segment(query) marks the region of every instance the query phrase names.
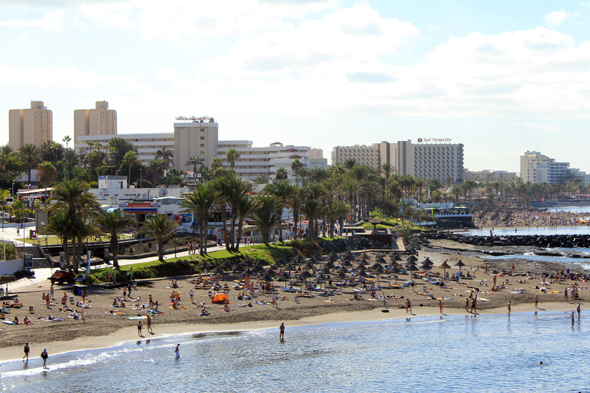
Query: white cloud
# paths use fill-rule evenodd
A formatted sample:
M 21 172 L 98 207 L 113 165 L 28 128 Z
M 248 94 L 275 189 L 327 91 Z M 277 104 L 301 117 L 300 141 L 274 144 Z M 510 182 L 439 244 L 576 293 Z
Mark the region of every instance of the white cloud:
M 95 71 L 81 71 L 74 67 L 59 66 L 50 68 L 41 68 L 31 65 L 24 67 L 20 67 L 5 65 L 0 65 L 0 86 L 24 86 L 36 88 L 42 88 L 51 87 L 55 88 L 66 87 L 75 87 L 79 88 L 103 86 L 111 82 L 116 83 L 124 82 L 128 78 L 114 75 L 102 75 Z
M 59 12 L 49 13 L 45 14 L 41 19 L 27 20 L 14 20 L 0 21 L 0 26 L 11 27 L 36 27 L 48 30 L 57 30 L 63 28 L 63 18 L 66 11 L 57 11 Z
M 569 13 L 565 11 L 554 11 L 546 16 L 546 21 L 549 27 L 553 27 L 559 25 L 565 21 L 566 19 L 571 18 L 577 16 L 577 13 Z

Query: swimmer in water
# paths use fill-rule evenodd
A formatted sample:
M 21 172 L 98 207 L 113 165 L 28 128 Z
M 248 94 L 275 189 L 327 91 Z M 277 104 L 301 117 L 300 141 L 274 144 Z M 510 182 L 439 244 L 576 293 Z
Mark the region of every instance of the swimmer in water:
M 539 366 L 543 366 L 543 363 L 542 360 L 539 364 Z
M 180 358 L 179 348 L 180 344 L 177 344 L 177 345 L 175 349 L 175 354 L 176 358 Z

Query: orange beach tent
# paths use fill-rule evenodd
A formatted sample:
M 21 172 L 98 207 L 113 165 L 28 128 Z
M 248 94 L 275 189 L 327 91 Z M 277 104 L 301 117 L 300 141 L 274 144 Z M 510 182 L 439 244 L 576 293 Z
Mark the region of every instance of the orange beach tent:
M 212 300 L 212 303 L 221 304 L 230 303 L 227 295 L 222 293 L 218 293 L 217 295 L 216 293 Z

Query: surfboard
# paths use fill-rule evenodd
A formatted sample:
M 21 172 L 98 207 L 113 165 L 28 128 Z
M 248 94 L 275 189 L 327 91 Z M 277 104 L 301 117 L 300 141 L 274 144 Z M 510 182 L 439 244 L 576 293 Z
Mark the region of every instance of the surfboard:
M 10 325 L 14 325 L 16 324 L 12 321 L 7 321 L 3 320 L 2 323 Z

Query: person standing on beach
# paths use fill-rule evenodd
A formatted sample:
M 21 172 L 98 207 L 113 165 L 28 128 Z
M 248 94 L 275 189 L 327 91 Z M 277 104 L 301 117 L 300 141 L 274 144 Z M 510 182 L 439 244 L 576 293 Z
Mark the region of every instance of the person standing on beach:
M 55 300 L 54 297 L 54 287 L 55 286 L 51 285 L 50 292 L 51 296 L 51 300 Z
M 411 305 L 411 301 L 408 299 L 407 298 L 406 305 L 406 313 L 412 313 Z
M 575 322 L 574 313 L 573 311 L 571 314 L 571 320 L 573 326 Z
M 143 337 L 142 332 L 142 326 L 143 328 L 141 321 L 138 321 L 137 330 L 138 328 L 138 335 L 139 337 Z
M 191 289 L 189 293 L 191 303 L 194 303 L 194 293 L 192 289 Z
M 568 290 L 566 287 L 564 290 L 564 299 L 565 297 L 564 301 L 567 302 L 568 300 Z
M 578 303 L 576 310 L 578 314 L 578 319 L 580 319 L 581 315 L 581 305 L 582 304 Z
M 511 315 L 511 301 L 509 301 L 507 306 L 508 314 L 509 315 Z
M 147 330 L 150 334 L 154 334 L 151 326 L 152 324 L 152 320 L 150 316 L 148 314 L 147 317 Z
M 440 301 L 439 299 L 439 308 L 441 316 L 443 314 L 444 306 L 441 299 Z
M 280 340 L 284 340 L 284 337 L 285 327 L 284 323 L 281 323 L 280 328 Z
M 475 314 L 477 314 L 477 311 L 476 307 L 477 303 L 477 299 L 475 298 L 472 299 L 471 308 L 471 312 Z
M 535 308 L 538 308 L 538 298 L 539 300 L 538 295 L 537 293 L 534 298 L 535 304 Z
M 26 343 L 24 347 L 24 352 L 23 361 L 24 361 L 26 357 L 26 361 L 28 362 L 29 358 L 29 354 L 30 350 L 29 343 Z
M 176 348 L 175 349 L 175 356 L 177 359 L 180 358 L 180 354 L 179 349 L 180 344 L 177 344 Z
M 40 356 L 43 360 L 43 368 L 47 368 L 46 366 L 46 362 L 48 358 L 48 354 L 46 349 L 44 349 Z

